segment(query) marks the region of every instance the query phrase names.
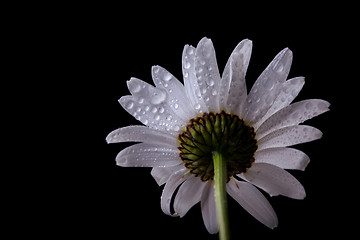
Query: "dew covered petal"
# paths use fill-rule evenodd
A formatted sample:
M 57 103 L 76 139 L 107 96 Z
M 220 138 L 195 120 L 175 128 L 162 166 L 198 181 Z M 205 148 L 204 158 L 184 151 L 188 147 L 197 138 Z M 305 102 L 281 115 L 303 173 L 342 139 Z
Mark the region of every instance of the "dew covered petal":
M 274 165 L 281 168 L 286 169 L 304 170 L 310 161 L 310 158 L 303 152 L 299 150 L 291 148 L 280 147 L 276 148 L 270 148 L 258 151 L 255 154 L 255 163 L 266 163 Z
M 309 99 L 298 102 L 294 103 L 282 109 L 274 114 L 267 120 L 261 125 L 257 131 L 257 137 L 260 138 L 264 136 L 269 133 L 281 128 L 289 126 L 296 125 L 323 113 L 329 111 L 330 104 L 326 101 L 318 99 Z
M 185 127 L 187 123 L 185 121 L 172 111 L 171 107 L 165 102 L 161 102 L 153 103 L 149 99 L 140 97 L 132 96 L 124 96 L 119 99 L 119 102 L 124 109 L 133 116 L 135 117 L 135 119 L 152 128 L 168 132 L 170 134 L 174 135 L 178 135 L 179 131 Z
M 181 163 L 178 151 L 176 147 L 170 148 L 171 147 L 160 146 L 156 144 L 140 143 L 123 149 L 117 156 L 116 159 L 117 165 L 124 167 L 169 167 L 177 165 Z
M 282 85 L 285 81 L 289 72 L 292 60 L 292 53 L 287 47 L 279 53 L 258 78 L 254 84 L 248 96 L 244 106 L 245 120 L 252 124 L 256 124 L 263 117 L 273 104 L 282 89 Z
M 247 172 L 239 175 L 242 178 L 267 192 L 271 196 L 282 195 L 290 198 L 299 199 L 304 199 L 306 195 L 304 188 L 298 180 L 286 171 L 280 168 L 270 164 L 264 163 L 255 163 Z
M 177 79 L 169 72 L 165 69 L 159 66 L 152 66 L 152 77 L 156 87 L 165 90 L 167 94 L 166 102 L 177 115 L 182 117 L 185 120 L 190 119 L 196 114 L 189 105 L 189 100 L 185 93 L 185 89 L 182 83 Z
M 220 76 L 217 63 L 214 46 L 211 40 L 207 38 L 202 38 L 198 44 L 196 49 L 195 66 L 195 71 L 200 93 L 209 111 L 215 112 L 219 112 L 219 92 Z
M 278 223 L 277 215 L 272 207 L 268 201 L 258 189 L 252 185 L 246 182 L 236 180 L 235 178 L 232 178 L 230 182 L 226 186 L 228 194 L 234 199 L 248 212 L 255 218 L 266 226 L 272 229 L 276 227 Z
M 106 138 L 107 143 L 131 142 L 143 142 L 148 143 L 165 145 L 176 146 L 178 145 L 177 141 L 174 136 L 162 131 L 151 128 L 144 126 L 138 125 L 136 126 L 129 126 L 117 129 L 108 134 Z
M 246 73 L 249 63 L 251 55 L 252 45 L 252 41 L 245 39 L 239 43 L 233 51 L 224 69 L 221 80 L 219 92 L 220 108 L 232 113 L 239 114 L 246 99 L 247 95 L 247 90 L 245 81 L 245 77 Z
M 184 85 L 187 97 L 190 100 L 189 103 L 197 114 L 201 114 L 205 112 L 208 112 L 208 109 L 203 100 L 200 93 L 200 90 L 196 76 L 195 67 L 195 54 L 196 50 L 193 46 L 185 45 L 183 52 L 182 59 L 182 68 L 184 81 Z
M 273 104 L 267 112 L 257 123 L 253 125 L 254 129 L 257 130 L 259 126 L 271 116 L 275 113 L 283 108 L 288 106 L 294 100 L 301 90 L 304 85 L 305 81 L 304 77 L 298 77 L 287 80 L 283 83 L 282 84 L 281 90 L 279 94 L 276 98 Z
M 316 140 L 322 138 L 322 132 L 314 127 L 303 125 L 296 125 L 298 126 L 293 126 L 282 128 L 271 133 L 265 136 L 258 140 L 258 151 L 263 149 L 277 147 L 285 147 Z

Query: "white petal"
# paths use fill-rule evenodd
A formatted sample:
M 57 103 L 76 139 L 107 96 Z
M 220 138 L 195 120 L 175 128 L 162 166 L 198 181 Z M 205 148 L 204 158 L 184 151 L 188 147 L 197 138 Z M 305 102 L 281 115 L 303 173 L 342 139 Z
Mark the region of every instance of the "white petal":
M 203 191 L 203 194 L 201 198 L 201 208 L 203 220 L 206 228 L 210 234 L 214 234 L 218 232 L 219 230 L 218 226 L 216 210 L 215 198 L 214 189 L 214 185 L 212 181 L 210 184 L 209 182 Z
M 106 138 L 107 143 L 131 142 L 143 142 L 147 143 L 167 145 L 174 146 L 178 145 L 176 138 L 168 133 L 164 132 L 144 126 L 128 126 L 121 128 L 117 129 L 108 134 Z
M 125 167 L 168 167 L 178 165 L 181 161 L 179 154 L 179 150 L 175 147 L 171 148 L 169 147 L 161 146 L 154 144 L 141 143 L 125 148 L 119 153 L 116 158 L 117 165 Z
M 142 97 L 128 96 L 124 96 L 119 99 L 119 102 L 124 109 L 138 120 L 144 124 L 152 128 L 161 130 L 173 135 L 177 136 L 180 130 L 184 129 L 187 123 L 181 118 L 173 112 L 170 106 L 165 102 L 159 102 L 156 104 L 151 102 L 147 99 Z M 164 91 L 157 88 L 157 91 L 160 94 L 158 91 Z M 166 96 L 166 93 L 163 94 Z
M 278 147 L 280 148 L 270 148 L 258 151 L 255 154 L 255 163 L 266 163 L 274 165 L 284 169 L 289 169 L 304 170 L 310 161 L 310 158 L 306 154 L 301 151 L 296 149 L 290 148 Z
M 278 223 L 277 215 L 268 201 L 259 190 L 252 185 L 246 182 L 236 180 L 236 179 L 232 178 L 230 182 L 226 186 L 228 194 L 233 198 L 247 211 L 255 218 L 262 223 L 268 227 L 272 229 L 276 227 Z
M 206 183 L 201 181 L 200 178 L 196 177 L 192 173 L 192 177 L 191 177 L 184 182 L 179 189 L 175 198 L 174 203 L 174 209 L 177 214 L 181 217 L 182 217 L 187 213 L 190 208 L 200 201 L 203 191 L 203 190 L 206 185 Z
M 177 214 L 176 213 L 172 214 L 170 209 L 171 201 L 173 195 L 178 186 L 188 178 L 192 175 L 187 173 L 187 169 L 183 168 L 183 169 L 177 171 L 172 174 L 167 181 L 162 193 L 161 200 L 161 208 L 165 214 L 172 216 L 177 216 Z
M 251 55 L 252 46 L 252 42 L 250 40 L 246 39 L 239 43 L 233 51 L 226 65 L 221 79 L 219 92 L 220 102 L 220 108 L 225 110 L 229 112 L 239 114 L 240 110 L 247 97 L 247 91 L 246 87 L 245 78 L 246 73 L 249 63 Z
M 258 138 L 260 138 L 266 135 L 271 132 L 284 127 L 296 125 L 305 121 L 321 114 L 329 110 L 330 104 L 326 101 L 318 99 L 309 99 L 292 104 L 287 107 L 282 109 L 274 114 L 260 126 L 256 133 Z
M 270 109 L 267 112 L 257 123 L 253 125 L 253 126 L 256 131 L 260 125 L 266 120 L 275 113 L 283 108 L 288 106 L 295 98 L 301 90 L 304 85 L 305 82 L 304 77 L 297 77 L 288 80 L 282 84 L 281 90 Z
M 303 187 L 299 181 L 288 172 L 280 168 L 270 164 L 262 163 L 254 163 L 252 167 L 248 169 L 246 173 L 240 174 L 239 176 L 267 192 L 272 196 L 281 195 L 292 198 L 297 199 L 304 199 L 306 195 L 305 191 Z
M 201 95 L 205 103 L 209 110 L 215 112 L 219 112 L 219 92 L 220 76 L 216 59 L 215 52 L 213 45 L 211 40 L 207 38 L 202 38 L 198 44 L 196 49 L 195 68 L 196 75 Z
M 271 133 L 263 137 L 258 140 L 258 151 L 263 149 L 277 147 L 284 147 L 312 141 L 322 138 L 322 132 L 314 127 L 303 125 L 299 125 L 297 126 L 293 126 L 282 128 Z
M 182 59 L 182 66 L 184 81 L 184 85 L 187 96 L 189 98 L 190 102 L 189 102 L 195 111 L 199 114 L 206 112 L 208 112 L 208 109 L 203 100 L 201 96 L 199 87 L 196 76 L 195 69 L 195 54 L 196 50 L 193 46 L 185 45 L 183 52 Z
M 160 186 L 167 182 L 167 181 L 172 174 L 177 171 L 183 169 L 185 169 L 184 164 L 180 163 L 180 164 L 175 166 L 169 167 L 153 167 L 151 171 L 151 174 L 159 186 Z
M 292 52 L 287 48 L 286 48 L 280 52 L 268 66 L 259 77 L 254 84 L 247 98 L 244 108 L 245 116 L 245 120 L 249 123 L 254 124 L 262 118 L 270 108 L 279 94 L 281 90 L 282 84 L 286 79 L 289 72 L 292 60 Z
M 185 121 L 191 119 L 196 114 L 189 105 L 189 100 L 185 93 L 185 89 L 181 82 L 177 79 L 169 72 L 165 69 L 159 66 L 152 66 L 152 77 L 155 84 L 157 88 L 163 89 L 167 92 L 167 96 L 166 100 L 168 104 L 176 114 L 184 119 Z

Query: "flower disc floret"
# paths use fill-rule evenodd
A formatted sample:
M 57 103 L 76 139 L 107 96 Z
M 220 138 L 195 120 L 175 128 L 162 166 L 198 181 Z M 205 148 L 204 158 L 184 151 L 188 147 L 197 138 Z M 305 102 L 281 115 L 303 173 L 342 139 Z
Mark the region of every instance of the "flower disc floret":
M 227 182 L 235 174 L 244 173 L 250 167 L 254 161 L 254 154 L 257 149 L 257 141 L 255 137 L 254 129 L 236 115 L 226 113 L 223 111 L 220 113 L 205 113 L 200 117 L 191 120 L 185 131 L 179 135 L 180 149 L 180 156 L 186 167 L 203 181 L 213 180 L 214 174 L 213 157 L 213 153 L 217 152 L 221 153 L 227 166 Z

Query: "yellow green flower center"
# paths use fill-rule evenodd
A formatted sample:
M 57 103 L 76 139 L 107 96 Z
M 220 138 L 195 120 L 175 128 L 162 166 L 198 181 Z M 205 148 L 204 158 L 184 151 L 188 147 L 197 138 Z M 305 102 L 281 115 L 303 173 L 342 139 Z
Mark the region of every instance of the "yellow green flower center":
M 253 127 L 246 125 L 244 121 L 235 115 L 226 113 L 223 111 L 220 113 L 204 113 L 203 116 L 191 120 L 185 131 L 179 135 L 179 144 L 180 156 L 186 167 L 203 181 L 213 180 L 214 175 L 213 154 L 215 151 L 221 153 L 226 164 L 227 168 L 227 182 L 235 174 L 243 173 L 250 167 L 254 161 L 254 154 L 257 149 L 257 141 L 255 137 L 255 133 Z

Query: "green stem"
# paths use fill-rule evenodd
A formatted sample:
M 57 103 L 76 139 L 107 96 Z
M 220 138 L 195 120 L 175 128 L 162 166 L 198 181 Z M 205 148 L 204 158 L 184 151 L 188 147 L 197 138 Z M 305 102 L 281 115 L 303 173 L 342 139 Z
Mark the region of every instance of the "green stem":
M 220 153 L 215 151 L 213 154 L 214 171 L 215 191 L 215 198 L 217 217 L 219 228 L 219 234 L 220 240 L 230 240 L 229 227 L 228 216 L 227 197 L 226 186 L 227 176 L 227 172 L 226 161 L 222 157 Z

